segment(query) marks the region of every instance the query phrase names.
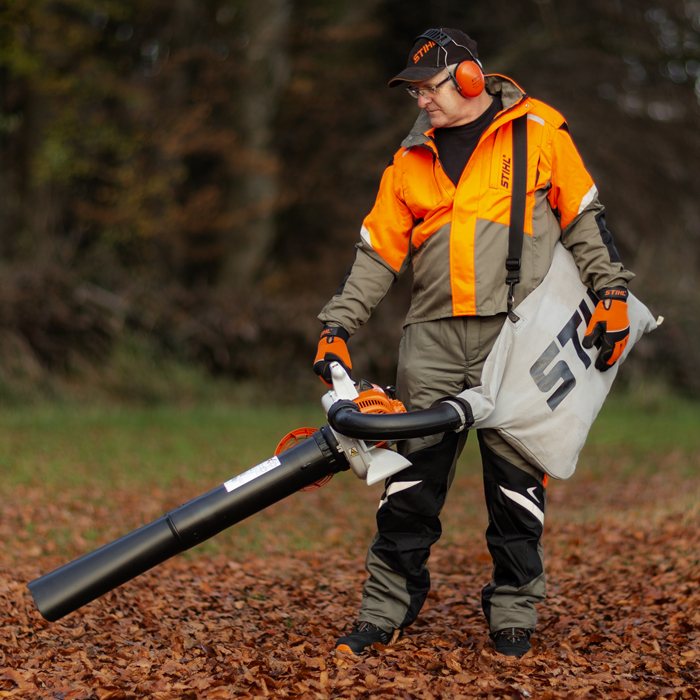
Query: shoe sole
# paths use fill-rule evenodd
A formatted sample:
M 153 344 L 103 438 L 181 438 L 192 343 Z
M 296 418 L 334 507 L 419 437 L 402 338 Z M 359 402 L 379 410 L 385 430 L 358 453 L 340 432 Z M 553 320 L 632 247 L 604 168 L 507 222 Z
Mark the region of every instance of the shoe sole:
M 336 647 L 335 648 L 336 651 L 340 651 L 344 653 L 349 655 L 356 656 L 357 654 L 346 644 L 341 644 Z

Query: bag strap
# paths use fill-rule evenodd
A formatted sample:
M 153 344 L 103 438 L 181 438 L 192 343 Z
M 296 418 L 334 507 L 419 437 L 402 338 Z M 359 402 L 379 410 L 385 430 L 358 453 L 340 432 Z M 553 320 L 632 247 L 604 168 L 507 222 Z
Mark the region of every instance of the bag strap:
M 512 185 L 508 254 L 506 261 L 507 276 L 505 282 L 509 285 L 508 296 L 508 317 L 515 322 L 518 318 L 513 311 L 515 285 L 519 283 L 522 258 L 527 182 L 527 114 L 513 120 L 512 125 L 513 178 Z

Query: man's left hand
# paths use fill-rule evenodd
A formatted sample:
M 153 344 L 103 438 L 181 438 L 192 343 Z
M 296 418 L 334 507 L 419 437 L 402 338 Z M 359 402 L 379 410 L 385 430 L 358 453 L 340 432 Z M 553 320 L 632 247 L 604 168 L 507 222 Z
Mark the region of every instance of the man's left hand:
M 584 348 L 589 349 L 595 345 L 600 350 L 594 366 L 602 372 L 609 370 L 617 361 L 622 354 L 627 344 L 630 332 L 627 305 L 628 290 L 623 287 L 614 287 L 604 289 L 599 292 L 600 300 L 595 309 L 582 342 Z

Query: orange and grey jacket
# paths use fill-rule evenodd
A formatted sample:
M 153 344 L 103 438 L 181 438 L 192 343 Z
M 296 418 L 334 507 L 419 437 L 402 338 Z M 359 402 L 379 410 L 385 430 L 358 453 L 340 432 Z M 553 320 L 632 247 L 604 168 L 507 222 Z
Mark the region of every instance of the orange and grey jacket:
M 511 79 L 492 74 L 485 78 L 488 92 L 501 95 L 503 108 L 485 130 L 456 187 L 441 167 L 427 116 L 423 112 L 384 173 L 374 207 L 364 221 L 353 267 L 338 293 L 327 303 L 318 318 L 325 324 L 343 326 L 351 335 L 366 321 L 401 273 L 410 265 L 414 277 L 410 307 L 405 325 L 455 316 L 487 316 L 507 312 L 506 268 L 512 185 L 512 121 L 526 113 L 528 144 L 527 189 L 521 280 L 515 289 L 516 305 L 540 284 L 551 264 L 554 245 L 559 239 L 572 252 L 584 284 L 595 291 L 611 286 L 625 286 L 634 275 L 624 269 L 605 224 L 604 208 L 598 200 L 597 190 L 574 145 L 563 117 L 549 106 L 527 96 Z

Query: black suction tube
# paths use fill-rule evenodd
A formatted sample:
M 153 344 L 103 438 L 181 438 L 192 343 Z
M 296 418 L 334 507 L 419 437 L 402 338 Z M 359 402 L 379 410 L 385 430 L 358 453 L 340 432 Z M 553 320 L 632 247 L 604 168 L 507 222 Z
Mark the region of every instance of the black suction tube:
M 174 556 L 212 537 L 225 529 L 330 474 L 347 469 L 349 465 L 338 449 L 338 443 L 328 426 L 324 426 L 310 438 L 218 487 L 178 507 L 156 520 L 29 583 L 28 588 L 41 615 L 48 621 L 55 621 Z
M 338 401 L 331 406 L 328 412 L 329 423 L 334 430 L 345 436 L 364 440 L 398 440 L 422 437 L 449 431 L 460 431 L 470 427 L 474 422 L 471 407 L 467 401 L 454 396 L 426 409 L 403 413 L 381 414 L 371 414 L 361 413 L 354 402 L 345 400 Z

